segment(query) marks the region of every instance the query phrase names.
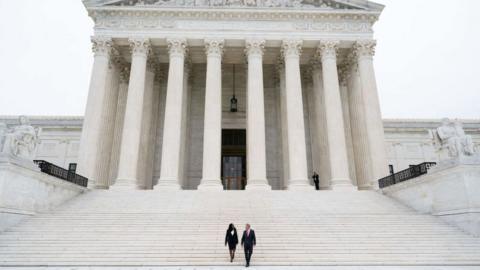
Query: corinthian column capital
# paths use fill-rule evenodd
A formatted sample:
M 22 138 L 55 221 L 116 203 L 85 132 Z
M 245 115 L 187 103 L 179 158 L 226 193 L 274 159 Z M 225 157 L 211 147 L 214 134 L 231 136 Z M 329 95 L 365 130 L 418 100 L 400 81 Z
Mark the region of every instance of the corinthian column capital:
M 188 50 L 187 43 L 186 39 L 182 38 L 168 38 L 167 41 L 168 50 L 171 57 L 174 56 L 184 56 L 187 54 Z
M 284 40 L 282 41 L 281 50 L 283 56 L 286 57 L 298 57 L 301 55 L 303 42 L 304 41 L 296 39 L 292 39 L 290 40 Z
M 359 59 L 359 58 L 363 58 L 365 57 L 370 58 L 374 56 L 375 54 L 376 41 L 374 40 L 359 40 L 354 44 L 353 51 L 354 55 Z
M 247 57 L 252 56 L 263 56 L 264 52 L 265 42 L 265 40 L 261 39 L 247 39 L 246 42 L 245 55 L 246 53 Z
M 326 41 L 321 41 L 319 46 L 317 50 L 317 54 L 322 60 L 329 59 L 333 58 L 336 59 L 339 42 L 335 40 L 328 40 Z
M 110 56 L 112 49 L 113 44 L 112 39 L 108 37 L 94 36 L 91 39 L 92 46 L 92 50 L 95 56 L 99 55 L 106 56 Z
M 204 41 L 205 45 L 205 51 L 207 56 L 211 56 L 222 57 L 223 53 L 224 44 L 224 40 L 222 39 L 207 39 Z
M 148 57 L 148 56 L 151 52 L 151 44 L 149 39 L 147 38 L 132 38 L 128 40 L 130 45 L 131 51 L 133 56 L 138 55 L 136 56 L 141 56 Z

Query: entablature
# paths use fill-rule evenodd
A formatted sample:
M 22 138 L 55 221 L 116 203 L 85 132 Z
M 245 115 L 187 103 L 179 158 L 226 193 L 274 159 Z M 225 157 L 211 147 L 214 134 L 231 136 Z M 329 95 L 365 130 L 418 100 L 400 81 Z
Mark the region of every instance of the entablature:
M 257 9 L 253 10 L 197 9 L 193 10 L 170 8 L 155 9 L 139 8 L 132 9 L 123 7 L 100 7 L 89 10 L 90 16 L 95 20 L 95 30 L 96 34 L 108 35 L 121 37 L 141 34 L 156 37 L 178 34 L 194 38 L 199 38 L 222 35 L 228 38 L 246 38 L 250 36 L 261 36 L 269 39 L 298 38 L 312 39 L 336 36 L 338 38 L 371 38 L 373 34 L 372 27 L 380 14 L 376 12 L 338 11 L 325 12 L 302 10 L 276 10 Z

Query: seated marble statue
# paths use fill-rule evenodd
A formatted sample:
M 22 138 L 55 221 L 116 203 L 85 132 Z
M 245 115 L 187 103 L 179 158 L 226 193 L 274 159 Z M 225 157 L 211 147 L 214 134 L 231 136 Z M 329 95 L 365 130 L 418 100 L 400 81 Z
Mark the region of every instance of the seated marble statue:
M 6 124 L 4 123 L 0 123 L 0 153 L 4 152 L 3 151 L 4 143 L 6 135 L 8 130 Z
M 457 120 L 452 122 L 449 118 L 442 119 L 442 125 L 438 128 L 432 132 L 434 143 L 438 151 L 443 152 L 447 152 L 449 158 L 453 158 L 461 156 L 472 156 L 475 154 L 474 145 L 471 136 L 466 135 L 461 122 Z
M 31 160 L 33 159 L 35 154 L 36 148 L 39 142 L 38 136 L 39 130 L 30 125 L 28 119 L 24 116 L 19 116 L 19 125 L 13 127 L 9 129 L 4 126 L 3 130 L 0 133 L 0 143 L 1 141 L 0 148 L 2 153 L 11 155 L 15 157 Z

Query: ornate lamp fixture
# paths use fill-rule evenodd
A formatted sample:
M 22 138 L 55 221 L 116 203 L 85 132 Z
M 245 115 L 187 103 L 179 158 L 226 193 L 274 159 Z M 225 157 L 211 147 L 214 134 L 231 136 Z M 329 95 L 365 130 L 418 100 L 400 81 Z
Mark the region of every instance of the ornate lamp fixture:
M 237 100 L 235 96 L 235 64 L 233 64 L 233 87 L 233 95 L 230 101 L 230 112 L 237 112 Z

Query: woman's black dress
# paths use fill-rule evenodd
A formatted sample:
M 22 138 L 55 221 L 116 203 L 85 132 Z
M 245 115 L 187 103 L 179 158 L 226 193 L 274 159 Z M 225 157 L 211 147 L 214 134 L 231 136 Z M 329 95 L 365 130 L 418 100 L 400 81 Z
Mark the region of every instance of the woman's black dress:
M 236 229 L 234 229 L 232 235 L 231 231 L 227 230 L 225 240 L 225 244 L 227 244 L 228 242 L 229 249 L 232 250 L 236 249 L 236 245 L 238 244 L 238 237 Z

